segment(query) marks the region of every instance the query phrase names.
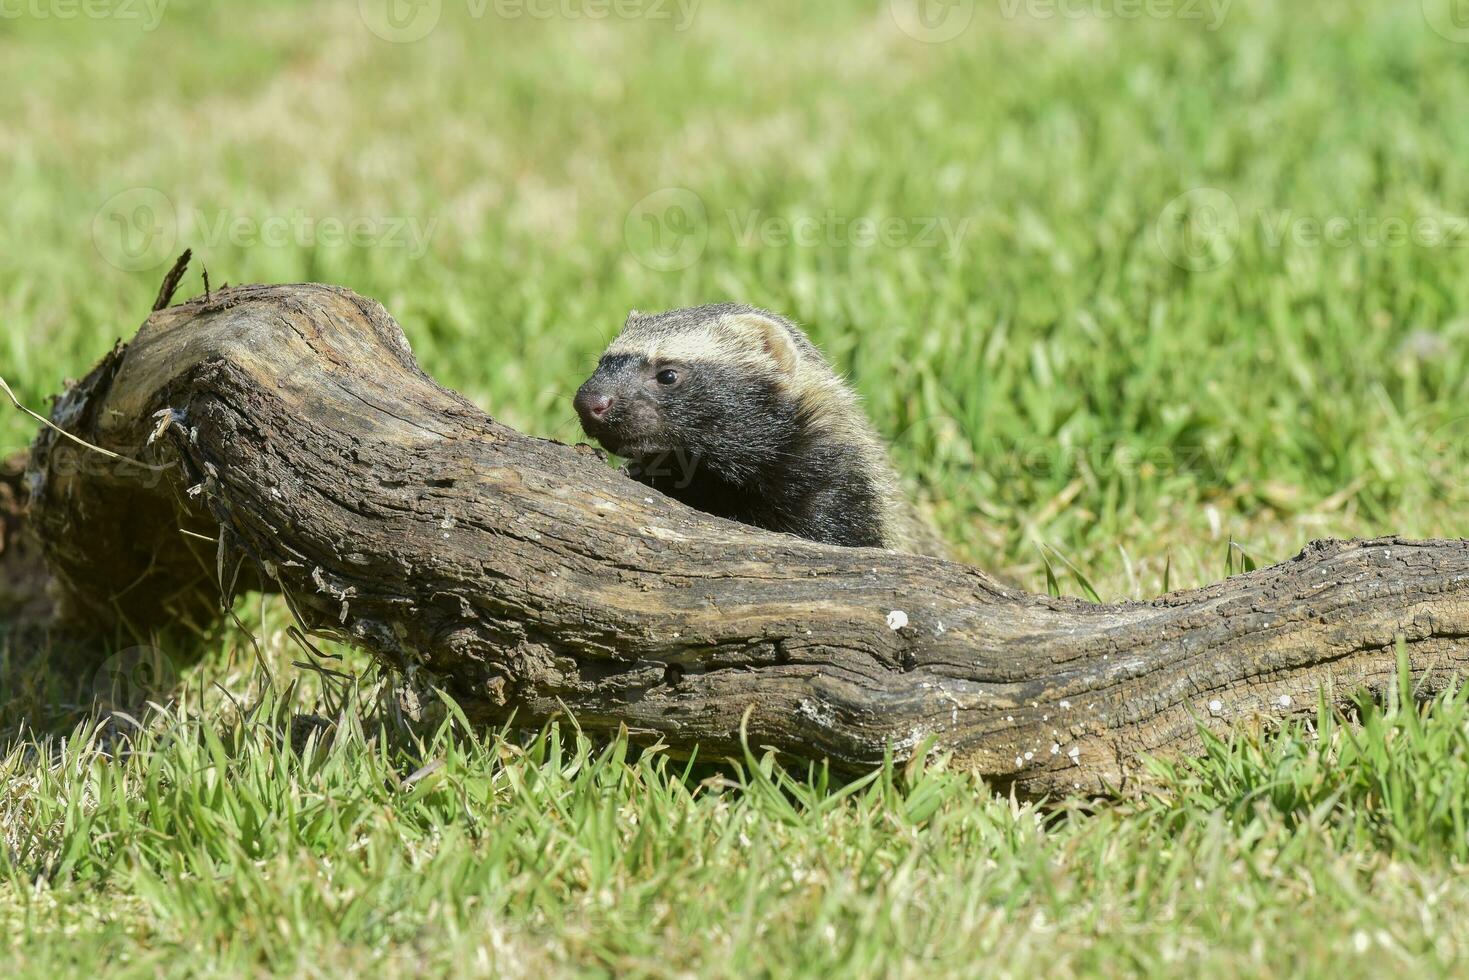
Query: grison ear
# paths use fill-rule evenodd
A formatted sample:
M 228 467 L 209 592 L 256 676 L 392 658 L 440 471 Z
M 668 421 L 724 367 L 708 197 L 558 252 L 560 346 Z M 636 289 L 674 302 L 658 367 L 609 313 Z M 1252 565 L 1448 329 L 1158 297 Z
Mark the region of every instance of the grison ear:
M 794 372 L 799 354 L 787 327 L 772 318 L 755 313 L 742 313 L 725 318 L 720 325 L 739 339 L 742 344 L 763 350 L 776 364 L 779 370 L 785 373 Z

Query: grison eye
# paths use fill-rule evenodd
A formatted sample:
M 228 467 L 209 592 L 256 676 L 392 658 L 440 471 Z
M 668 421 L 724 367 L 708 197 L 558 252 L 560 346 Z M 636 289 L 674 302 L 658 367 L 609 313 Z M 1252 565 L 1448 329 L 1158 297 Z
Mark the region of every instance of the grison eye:
M 673 369 L 663 369 L 656 374 L 655 379 L 660 385 L 669 386 L 677 383 L 679 379 L 679 373 Z

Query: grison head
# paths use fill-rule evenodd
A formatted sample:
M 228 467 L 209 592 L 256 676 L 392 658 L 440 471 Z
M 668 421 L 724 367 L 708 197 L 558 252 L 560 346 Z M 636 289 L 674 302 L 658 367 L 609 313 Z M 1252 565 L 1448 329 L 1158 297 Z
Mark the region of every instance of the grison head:
M 819 352 L 793 324 L 775 315 L 744 306 L 722 304 L 649 315 L 632 313 L 619 336 L 605 351 L 594 374 L 580 387 L 574 403 L 585 432 L 614 454 L 634 458 L 680 453 L 709 466 L 734 480 L 776 460 L 802 421 L 803 408 L 809 410 L 807 392 L 817 378 L 831 374 Z

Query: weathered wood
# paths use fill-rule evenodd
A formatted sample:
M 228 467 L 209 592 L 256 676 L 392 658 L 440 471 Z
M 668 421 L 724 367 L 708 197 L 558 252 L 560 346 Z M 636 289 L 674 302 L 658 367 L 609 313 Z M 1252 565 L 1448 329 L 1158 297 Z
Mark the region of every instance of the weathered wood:
M 163 470 L 92 460 L 45 432 L 32 452 L 33 520 L 74 615 L 145 626 L 218 615 L 219 580 L 280 588 L 314 629 L 348 639 L 395 667 L 415 666 L 442 681 L 477 718 L 535 724 L 568 709 L 586 730 L 616 730 L 714 754 L 737 749 L 743 717 L 752 743 L 853 768 L 878 762 L 887 748 L 903 759 L 930 741 L 963 765 L 1032 793 L 1116 788 L 1145 755 L 1196 749 L 1198 723 L 1222 732 L 1231 722 L 1314 710 L 1319 689 L 1335 701 L 1391 682 L 1400 635 L 1422 691 L 1439 690 L 1469 659 L 1469 541 L 1316 543 L 1291 562 L 1150 602 L 1100 605 L 1019 593 L 973 567 L 874 550 L 833 548 L 735 525 L 691 511 L 620 476 L 594 454 L 512 432 L 420 372 L 397 325 L 379 305 L 337 287 L 297 285 L 238 287 L 159 312 L 57 403 L 54 420 L 80 437 Z

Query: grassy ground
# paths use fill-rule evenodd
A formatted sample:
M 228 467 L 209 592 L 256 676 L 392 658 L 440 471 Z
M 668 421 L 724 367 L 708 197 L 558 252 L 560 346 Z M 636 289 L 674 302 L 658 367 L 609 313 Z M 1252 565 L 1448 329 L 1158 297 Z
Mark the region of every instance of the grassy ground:
M 917 20 L 906 3 L 627 2 L 623 5 L 432 0 L 388 18 L 383 2 L 30 1 L 0 8 L 0 371 L 34 407 L 138 325 L 171 254 L 193 245 L 216 281 L 330 280 L 381 299 L 403 324 L 425 368 L 519 429 L 567 439 L 577 434 L 568 398 L 627 311 L 735 298 L 792 314 L 854 379 L 898 460 L 963 556 L 1029 588 L 1046 589 L 1049 562 L 1065 591 L 1114 599 L 1204 583 L 1329 535 L 1462 536 L 1469 494 L 1469 42 L 1451 0 L 1057 5 L 1031 0 L 937 3 Z M 570 726 L 535 739 L 443 729 L 422 743 L 377 728 L 372 673 L 344 691 L 298 669 L 284 608 L 245 600 L 236 627 L 205 637 L 203 660 L 120 636 L 81 674 L 48 669 L 10 643 L 3 654 L 0 949 L 22 973 L 595 973 L 1316 973 L 1335 976 L 1466 969 L 1469 707 L 1371 712 L 1360 729 L 1320 723 L 1265 740 L 1247 733 L 1196 764 L 1160 772 L 1161 793 L 1098 808 L 1018 806 L 939 766 L 840 785 L 751 756 L 689 771 L 659 755 L 584 743 Z M 80 720 L 96 692 L 116 687 L 147 731 L 127 743 Z M 303 709 L 341 718 L 333 739 L 298 753 L 283 745 L 286 717 Z M 24 447 L 32 424 L 3 413 L 0 451 Z M 163 688 L 175 695 L 161 713 L 136 703 Z

